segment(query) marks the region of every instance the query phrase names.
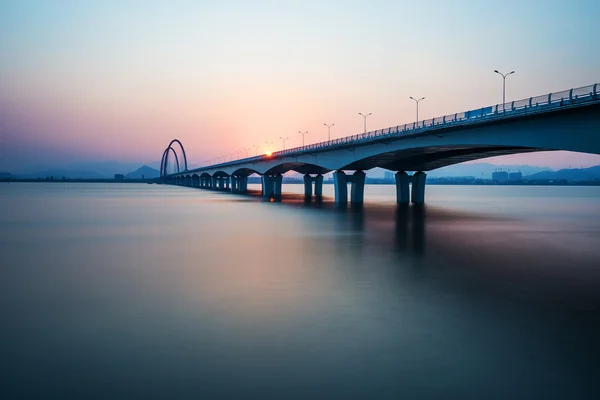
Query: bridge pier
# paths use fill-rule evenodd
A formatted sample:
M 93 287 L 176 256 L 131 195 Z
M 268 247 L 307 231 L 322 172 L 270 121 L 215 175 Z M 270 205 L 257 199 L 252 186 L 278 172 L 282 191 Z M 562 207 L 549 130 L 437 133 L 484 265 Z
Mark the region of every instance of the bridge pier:
M 282 190 L 282 174 L 276 174 L 274 175 L 264 175 L 261 177 L 262 183 L 262 193 L 264 197 L 276 197 L 281 196 Z
M 425 194 L 426 174 L 420 171 L 414 174 L 413 177 L 411 195 L 411 200 L 413 204 L 424 204 Z
M 409 176 L 405 171 L 400 171 L 395 174 L 396 185 L 397 203 L 400 204 L 409 204 L 409 199 L 415 204 L 424 204 L 425 192 L 426 174 L 421 171 L 417 172 L 412 176 Z M 409 191 L 409 183 L 413 184 L 412 187 Z
M 397 203 L 402 204 L 408 204 L 410 199 L 409 184 L 411 179 L 406 172 L 400 171 L 395 174 L 396 185 Z
M 242 177 L 238 177 L 239 187 L 240 193 L 247 193 L 248 176 L 244 176 Z
M 247 191 L 247 177 L 239 176 L 235 176 L 231 176 L 232 185 L 231 189 L 232 193 L 246 193 Z
M 338 171 L 334 172 L 334 184 L 335 202 L 338 204 L 346 204 L 348 201 L 348 192 L 347 183 L 351 183 L 351 196 L 350 201 L 354 204 L 362 204 L 364 201 L 364 187 L 366 174 L 362 171 L 356 171 L 353 175 L 349 176 L 339 169 Z
M 348 194 L 347 187 L 347 177 L 343 171 L 339 171 L 339 170 L 334 172 L 333 176 L 334 180 L 334 191 L 335 203 L 339 204 L 343 204 L 347 203 Z
M 210 179 L 212 179 L 212 188 L 213 190 L 217 190 L 221 189 L 221 177 L 219 176 L 214 176 Z
M 357 171 L 352 175 L 351 186 L 351 194 L 350 199 L 352 204 L 362 204 L 364 201 L 364 189 L 366 174 L 362 171 Z
M 323 175 L 319 174 L 313 177 L 309 174 L 305 174 L 304 177 L 305 197 L 311 197 L 313 193 L 313 187 L 312 183 L 315 182 L 315 188 L 314 193 L 316 197 L 322 197 Z

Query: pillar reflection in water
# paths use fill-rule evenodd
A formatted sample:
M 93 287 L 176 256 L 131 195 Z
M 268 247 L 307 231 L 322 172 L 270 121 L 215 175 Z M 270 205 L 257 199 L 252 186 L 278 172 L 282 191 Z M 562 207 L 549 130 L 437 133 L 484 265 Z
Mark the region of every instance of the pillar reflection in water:
M 423 205 L 418 205 L 398 204 L 395 216 L 396 221 L 395 234 L 395 246 L 397 251 L 402 252 L 409 251 L 418 255 L 423 255 L 425 252 L 425 235 L 426 207 Z

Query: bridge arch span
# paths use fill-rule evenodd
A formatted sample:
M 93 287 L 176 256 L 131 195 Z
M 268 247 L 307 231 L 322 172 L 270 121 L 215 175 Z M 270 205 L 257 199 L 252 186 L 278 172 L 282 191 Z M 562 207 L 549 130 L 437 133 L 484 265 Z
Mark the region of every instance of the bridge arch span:
M 377 167 L 395 171 L 429 171 L 458 163 L 491 157 L 532 152 L 549 150 L 550 149 L 513 146 L 471 145 L 454 145 L 450 146 L 431 146 L 396 150 L 361 159 L 340 167 L 339 170 L 361 170 L 365 171 Z
M 184 147 L 181 142 L 177 139 L 173 139 L 164 151 L 162 156 L 160 169 L 160 173 L 161 179 L 168 175 L 167 168 L 169 155 L 172 151 L 176 160 L 177 166 L 177 173 L 181 172 L 179 160 L 177 153 L 173 147 L 173 144 L 177 143 L 181 150 L 183 157 L 183 162 L 184 172 L 188 172 L 187 158 Z
M 226 172 L 222 170 L 218 170 L 211 175 L 214 177 L 228 177 L 231 175 Z
M 253 174 L 261 175 L 261 173 L 260 172 L 256 170 L 251 168 L 246 167 L 244 168 L 239 168 L 232 172 L 232 175 L 243 177 L 247 177 Z
M 171 153 L 174 155 L 176 163 L 178 174 L 180 171 L 180 167 L 179 160 L 177 154 L 173 148 L 169 146 L 164 150 L 161 161 L 160 174 L 161 178 L 167 176 L 167 169 L 169 154 Z
M 290 161 L 277 164 L 273 166 L 263 173 L 267 175 L 276 174 L 281 174 L 285 173 L 289 171 L 294 171 L 303 174 L 324 174 L 331 171 L 333 169 L 310 163 L 294 161 Z
M 184 170 L 185 171 L 189 170 L 188 169 L 187 158 L 184 147 L 183 146 L 180 140 L 176 139 L 174 139 L 169 143 L 168 147 L 171 148 L 175 142 L 176 143 L 179 145 L 179 146 L 182 152 L 184 160 L 184 166 L 183 164 Z

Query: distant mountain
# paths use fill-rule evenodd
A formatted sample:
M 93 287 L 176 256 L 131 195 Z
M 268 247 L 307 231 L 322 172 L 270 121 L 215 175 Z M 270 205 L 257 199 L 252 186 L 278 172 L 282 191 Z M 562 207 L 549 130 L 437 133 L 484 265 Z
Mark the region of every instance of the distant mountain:
M 136 170 L 127 174 L 125 178 L 134 179 L 150 179 L 157 178 L 161 175 L 160 174 L 159 170 L 152 168 L 148 166 L 144 165 Z
M 11 173 L 7 172 L 0 172 L 0 178 L 10 178 L 12 177 Z
M 113 161 L 105 161 L 97 162 L 91 161 L 89 162 L 81 162 L 66 164 L 58 166 L 45 166 L 43 165 L 31 166 L 12 173 L 17 177 L 24 178 L 34 178 L 50 176 L 71 178 L 100 179 L 113 179 L 115 174 L 127 174 L 128 171 L 132 171 L 139 167 L 140 163 L 123 162 Z
M 545 171 L 536 173 L 531 175 L 525 176 L 526 179 L 545 179 L 543 180 L 552 179 L 563 179 L 569 181 L 581 181 L 600 180 L 600 165 L 588 168 L 576 169 L 563 169 L 556 171 Z

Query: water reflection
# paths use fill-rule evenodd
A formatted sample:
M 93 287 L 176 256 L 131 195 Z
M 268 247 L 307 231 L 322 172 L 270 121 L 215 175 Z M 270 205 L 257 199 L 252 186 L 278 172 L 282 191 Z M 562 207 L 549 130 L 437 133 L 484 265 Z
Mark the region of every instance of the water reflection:
M 423 255 L 425 251 L 425 233 L 426 207 L 422 206 L 403 204 L 398 204 L 395 213 L 395 249 L 402 252 L 410 249 L 415 255 Z
M 5 267 L 0 270 L 0 320 L 5 321 L 0 351 L 5 368 L 0 376 L 0 398 L 12 398 L 21 390 L 35 398 L 57 397 L 66 390 L 81 399 L 93 392 L 100 398 L 241 397 L 274 398 L 594 398 L 600 349 L 600 249 L 597 245 L 600 229 L 596 197 L 565 203 L 577 211 L 562 214 L 558 223 L 547 216 L 533 218 L 509 211 L 499 215 L 471 205 L 460 210 L 455 203 L 484 204 L 493 195 L 484 190 L 461 199 L 462 190 L 456 191 L 452 200 L 433 206 L 396 205 L 392 196 L 360 208 L 336 206 L 330 197 L 307 203 L 303 193 L 284 195 L 280 202 L 250 196 L 147 185 L 68 186 L 58 191 L 58 184 L 15 196 L 13 212 L 0 215 L 0 224 L 11 228 L 0 232 Z M 547 207 L 548 202 L 520 198 L 521 191 L 506 203 L 519 203 L 517 210 Z M 40 195 L 51 212 L 39 207 Z

